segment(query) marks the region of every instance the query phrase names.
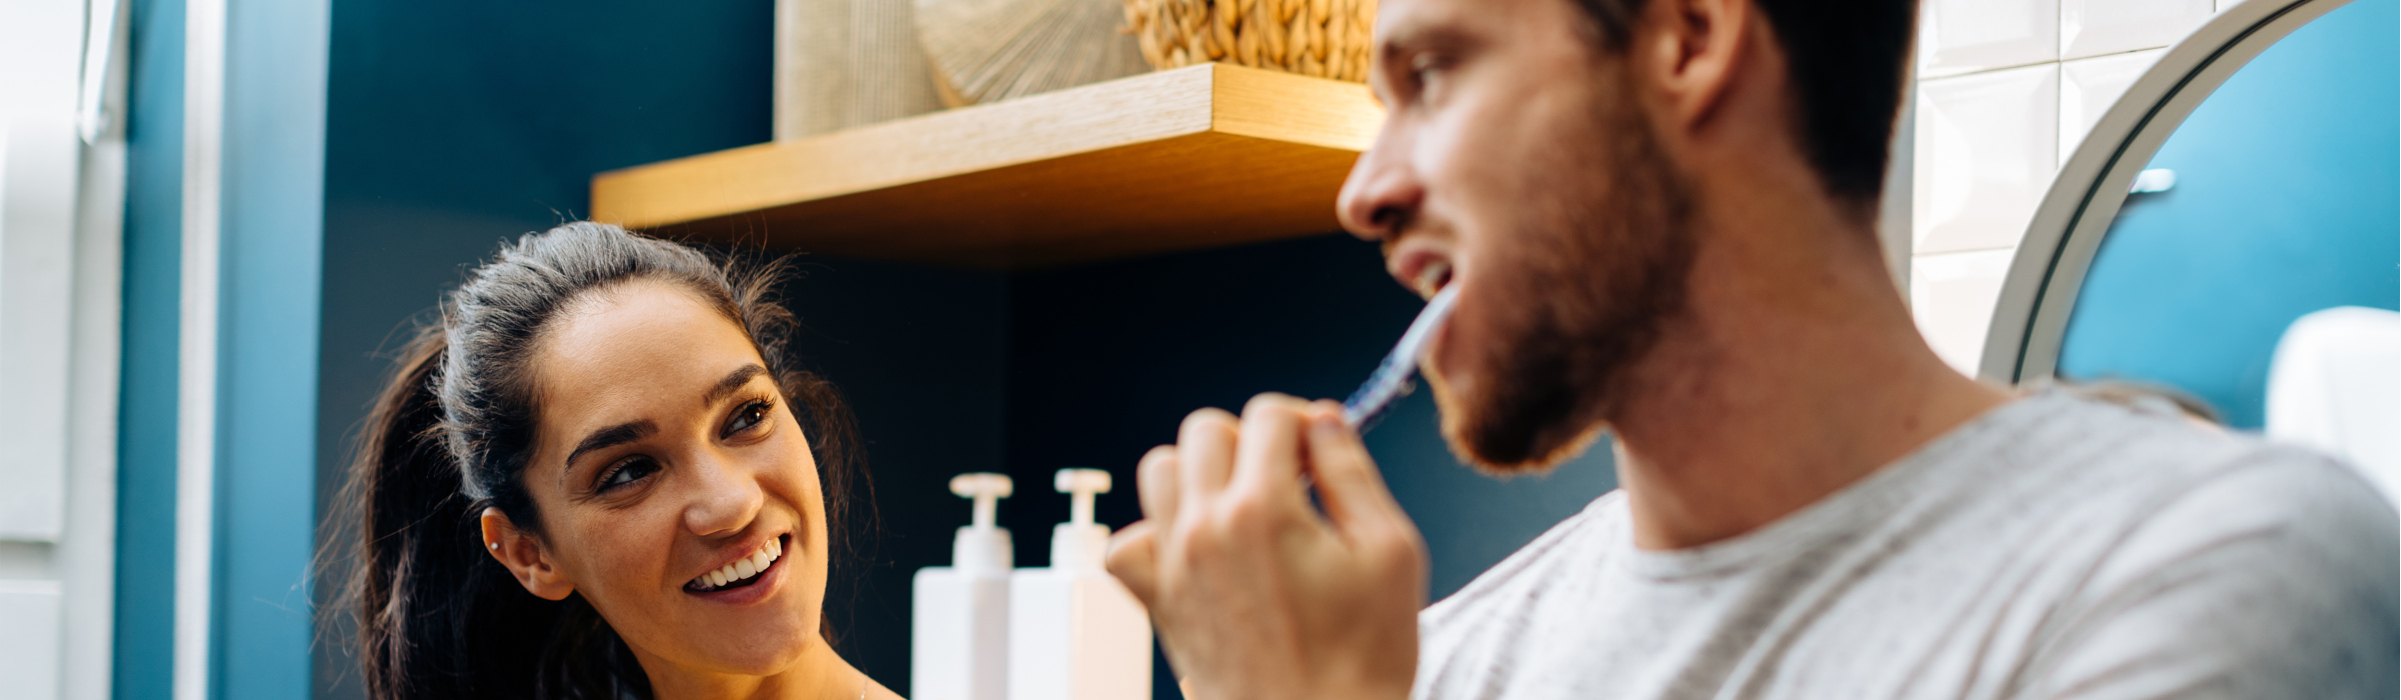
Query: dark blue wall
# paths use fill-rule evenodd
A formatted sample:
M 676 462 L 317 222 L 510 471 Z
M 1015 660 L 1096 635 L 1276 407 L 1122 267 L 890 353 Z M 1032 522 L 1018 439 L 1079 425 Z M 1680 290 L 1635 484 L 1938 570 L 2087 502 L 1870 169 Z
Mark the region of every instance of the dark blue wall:
M 1020 564 L 1046 564 L 1050 525 L 1066 518 L 1068 499 L 1049 488 L 1051 472 L 1069 466 L 1108 468 L 1124 488 L 1102 499 L 1097 515 L 1114 526 L 1140 518 L 1131 488 L 1132 465 L 1151 446 L 1171 442 L 1184 415 L 1209 405 L 1236 412 L 1254 394 L 1275 391 L 1311 398 L 1344 398 L 1366 378 L 1423 305 L 1386 275 L 1377 246 L 1341 234 L 1327 236 L 1016 276 L 1012 285 L 1008 463 L 1021 486 L 1004 511 L 1004 522 L 1015 532 Z M 1446 596 L 1547 527 L 1614 486 L 1614 471 L 1605 447 L 1550 476 L 1503 481 L 1479 476 L 1459 464 L 1439 438 L 1430 392 L 1419 391 L 1366 437 L 1398 498 L 1420 522 L 1435 557 L 1431 594 Z
M 1068 501 L 1050 488 L 1052 472 L 1069 466 L 1109 468 L 1119 488 L 1099 501 L 1096 517 L 1116 527 L 1140 518 L 1132 467 L 1147 448 L 1172 441 L 1183 415 L 1207 405 L 1238 412 L 1251 395 L 1272 390 L 1309 398 L 1343 398 L 1365 379 L 1423 304 L 1387 277 L 1377 247 L 1341 234 L 1017 276 L 1011 284 L 1008 463 L 1019 489 L 1003 508 L 1003 523 L 1013 531 L 1019 566 L 1046 565 L 1050 526 L 1067 518 Z M 1418 522 L 1432 554 L 1431 595 L 1443 597 L 1615 484 L 1615 471 L 1604 447 L 1549 476 L 1503 481 L 1480 476 L 1459 465 L 1438 436 L 1430 392 L 1419 391 L 1366 438 L 1398 500 Z M 1181 697 L 1162 662 L 1155 677 L 1154 698 Z M 956 525 L 964 514 L 940 514 Z
M 771 131 L 772 3 L 515 2 L 345 0 L 334 4 L 326 199 L 322 366 L 317 413 L 321 498 L 333 499 L 360 421 L 411 321 L 423 319 L 440 294 L 502 241 L 585 213 L 590 177 L 600 171 L 766 141 Z M 858 551 L 839 559 L 828 603 L 845 653 L 873 676 L 899 689 L 906 684 L 908 577 L 917 567 L 947 558 L 954 501 L 941 484 L 954 472 L 1000 470 L 1005 284 L 998 274 L 811 259 L 785 294 L 807 329 L 800 341 L 804 359 L 847 391 L 863 426 L 868 462 L 886 514 L 881 526 L 853 528 Z M 349 632 L 333 628 L 317 659 L 318 686 L 326 696 L 355 697 L 355 663 L 341 647 Z
M 1102 499 L 1101 519 L 1118 526 L 1137 518 L 1130 466 L 1147 447 L 1170 439 L 1183 413 L 1207 405 L 1234 407 L 1260 390 L 1338 397 L 1348 393 L 1390 346 L 1420 304 L 1383 275 L 1375 247 L 1340 235 L 1016 275 L 806 257 L 785 295 L 807 328 L 800 340 L 804 360 L 847 393 L 864 433 L 879 522 L 852 531 L 862 550 L 838 560 L 828 605 L 845 656 L 894 690 L 907 691 L 909 578 L 919 567 L 946 564 L 953 530 L 967 520 L 967 505 L 947 492 L 947 477 L 966 471 L 1008 470 L 1022 486 L 1001 512 L 1017 534 L 1020 565 L 1046 564 L 1049 527 L 1066 516 L 1066 501 L 1048 489 L 1051 471 L 1069 465 L 1115 470 L 1123 490 Z M 342 0 L 334 4 L 326 178 L 325 271 L 317 423 L 321 497 L 331 498 L 358 424 L 406 327 L 502 239 L 575 217 L 585 210 L 589 177 L 598 171 L 764 141 L 769 138 L 772 7 L 765 0 L 698 4 Z M 1445 595 L 1614 483 L 1605 450 L 1547 479 L 1491 480 L 1457 466 L 1434 433 L 1431 406 L 1419 395 L 1369 438 L 1399 498 L 1419 518 L 1435 557 L 1434 593 Z M 335 645 L 321 647 L 316 671 L 321 695 L 355 697 L 355 663 Z M 1161 699 L 1177 697 L 1162 671 Z
M 2165 383 L 2193 393 L 2221 409 L 2232 426 L 2256 429 L 2262 425 L 2267 374 L 2275 345 L 2290 322 L 2308 312 L 2343 304 L 2394 309 L 2401 297 L 2401 88 L 2401 49 L 2397 49 L 2395 1 L 2361 0 L 2312 22 L 2265 52 L 2221 86 L 2162 147 L 2148 167 L 2174 169 L 2179 179 L 2170 192 L 2134 195 L 2105 238 L 2075 306 L 2061 351 L 2060 374 L 2074 378 L 2120 377 Z

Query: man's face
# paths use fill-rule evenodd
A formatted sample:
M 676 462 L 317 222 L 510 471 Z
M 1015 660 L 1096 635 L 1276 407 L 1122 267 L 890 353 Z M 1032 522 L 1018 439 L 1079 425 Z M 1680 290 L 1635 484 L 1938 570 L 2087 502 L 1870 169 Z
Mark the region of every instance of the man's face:
M 1662 152 L 1624 55 L 1595 45 L 1586 17 L 1566 0 L 1383 0 L 1376 32 L 1380 49 L 1371 82 L 1390 114 L 1375 146 L 1360 159 L 1343 191 L 1340 211 L 1347 228 L 1386 243 L 1389 269 L 1396 278 L 1427 293 L 1446 283 L 1460 285 L 1459 306 L 1427 362 L 1427 374 L 1443 410 L 1443 433 L 1460 456 L 1485 469 L 1507 472 L 1542 469 L 1579 453 L 1598 434 L 1635 378 L 1628 372 L 1681 310 L 1695 243 L 1688 230 L 1691 190 Z

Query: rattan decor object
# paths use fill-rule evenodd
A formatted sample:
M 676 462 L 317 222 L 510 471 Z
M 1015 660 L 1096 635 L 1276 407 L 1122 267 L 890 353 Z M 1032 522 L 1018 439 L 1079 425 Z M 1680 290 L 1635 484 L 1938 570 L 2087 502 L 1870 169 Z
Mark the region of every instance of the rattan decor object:
M 789 140 L 936 111 L 944 106 L 915 33 L 913 0 L 776 0 L 775 139 Z
M 1214 60 L 1311 76 L 1365 82 L 1376 0 L 1124 0 L 1127 23 L 1137 38 L 1145 59 L 1155 68 L 1167 69 Z
M 992 102 L 1142 73 L 1147 69 L 1137 42 L 1123 30 L 1120 0 L 914 0 L 918 33 L 946 102 L 952 106 Z

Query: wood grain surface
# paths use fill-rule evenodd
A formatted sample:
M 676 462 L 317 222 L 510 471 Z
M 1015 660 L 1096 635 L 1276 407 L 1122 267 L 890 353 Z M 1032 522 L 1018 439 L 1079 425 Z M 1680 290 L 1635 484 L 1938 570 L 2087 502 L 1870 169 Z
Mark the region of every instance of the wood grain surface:
M 999 103 L 946 111 L 804 139 L 756 145 L 600 174 L 593 182 L 593 218 L 666 235 L 832 255 L 999 269 L 1038 267 L 1307 235 L 1335 230 L 1334 199 L 1351 164 L 1371 141 L 1383 115 L 1363 85 L 1211 63 L 1159 72 Z

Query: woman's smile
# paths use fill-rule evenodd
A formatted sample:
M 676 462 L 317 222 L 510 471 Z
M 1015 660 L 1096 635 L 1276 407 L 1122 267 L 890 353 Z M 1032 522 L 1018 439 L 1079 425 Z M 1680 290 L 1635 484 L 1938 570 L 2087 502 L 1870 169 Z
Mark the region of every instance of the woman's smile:
M 763 600 L 774 592 L 782 568 L 779 564 L 784 554 L 789 535 L 785 534 L 766 539 L 747 554 L 691 579 L 681 587 L 685 593 L 713 602 L 740 605 Z

